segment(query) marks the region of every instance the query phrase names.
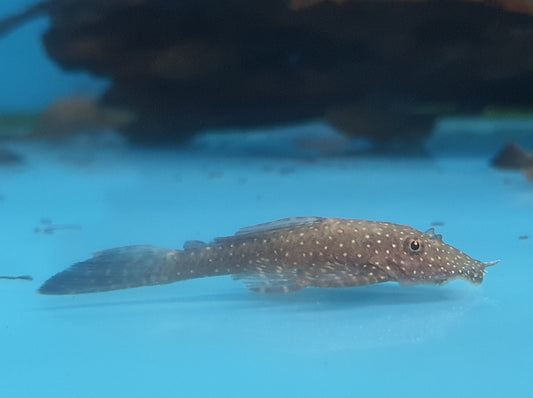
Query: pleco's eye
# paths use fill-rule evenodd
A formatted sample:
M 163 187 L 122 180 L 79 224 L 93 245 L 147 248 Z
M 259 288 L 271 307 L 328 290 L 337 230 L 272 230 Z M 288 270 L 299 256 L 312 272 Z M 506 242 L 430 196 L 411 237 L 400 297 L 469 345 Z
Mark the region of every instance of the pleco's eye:
M 418 252 L 421 250 L 422 246 L 419 240 L 415 239 L 411 239 L 408 244 L 409 249 L 413 252 Z

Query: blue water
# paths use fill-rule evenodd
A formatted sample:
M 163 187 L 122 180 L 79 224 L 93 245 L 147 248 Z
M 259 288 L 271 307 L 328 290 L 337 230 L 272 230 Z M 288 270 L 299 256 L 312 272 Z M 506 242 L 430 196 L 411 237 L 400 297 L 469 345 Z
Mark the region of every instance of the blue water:
M 7 142 L 9 148 L 25 156 L 25 164 L 0 167 L 0 275 L 32 274 L 34 282 L 0 280 L 0 387 L 2 397 L 67 397 L 312 396 L 353 397 L 357 396 L 468 397 L 528 396 L 533 368 L 533 288 L 533 184 L 518 173 L 497 171 L 489 167 L 489 159 L 507 138 L 526 138 L 532 121 L 517 125 L 482 121 L 446 120 L 428 145 L 431 157 L 411 159 L 362 156 L 323 156 L 297 145 L 298 137 L 332 137 L 333 131 L 319 123 L 251 134 L 209 135 L 199 138 L 190 151 L 134 149 L 122 144 L 84 143 Z M 240 283 L 227 277 L 188 281 L 171 285 L 78 296 L 41 296 L 35 293 L 40 284 L 53 274 L 99 250 L 119 246 L 143 243 L 179 249 L 186 240 L 206 240 L 234 233 L 240 227 L 291 216 L 321 216 L 371 219 L 407 224 L 424 231 L 437 221 L 446 242 L 483 261 L 502 260 L 490 269 L 481 287 L 458 281 L 442 286 L 401 287 L 393 283 L 352 289 L 308 289 L 289 295 L 266 296 L 248 292 Z M 43 56 L 37 35 L 48 23 L 41 19 L 0 41 L 2 59 L 0 109 L 37 109 L 54 98 L 81 90 L 95 90 L 103 83 L 81 75 L 64 75 Z M 48 235 L 42 231 L 49 226 L 67 226 Z
M 80 71 L 64 72 L 47 57 L 40 38 L 41 34 L 45 32 L 49 25 L 48 19 L 43 17 L 31 21 L 14 30 L 4 37 L 0 37 L 0 82 L 2 89 L 0 96 L 0 112 L 36 111 L 41 110 L 53 101 L 66 96 L 77 95 L 93 96 L 102 91 L 107 84 L 105 79 L 92 76 Z M 35 0 L 0 1 L 0 18 L 7 17 L 23 10 L 27 5 L 36 3 Z
M 0 389 L 9 396 L 52 396 L 57 397 L 205 395 L 253 396 L 353 396 L 357 394 L 428 396 L 498 396 L 527 390 L 533 351 L 529 340 L 533 330 L 532 303 L 532 240 L 519 240 L 519 235 L 532 235 L 533 186 L 519 174 L 498 172 L 488 167 L 486 155 L 407 160 L 364 157 L 308 160 L 270 156 L 224 156 L 209 148 L 190 151 L 136 150 L 121 146 L 98 148 L 24 143 L 10 146 L 26 156 L 27 165 L 0 169 L 2 201 L 0 205 L 2 251 L 0 257 L 3 274 L 32 274 L 35 282 L 1 281 L 2 317 L 0 327 L 2 350 Z M 49 276 L 101 249 L 144 242 L 163 247 L 179 247 L 188 239 L 206 240 L 234 233 L 239 227 L 285 217 L 309 215 L 374 219 L 408 224 L 424 230 L 433 222 L 444 222 L 438 229 L 447 242 L 484 261 L 503 260 L 489 271 L 483 285 L 478 287 L 459 281 L 440 287 L 401 287 L 394 284 L 348 289 L 308 289 L 291 295 L 265 296 L 248 292 L 241 284 L 226 277 L 183 282 L 172 285 L 81 296 L 38 296 L 34 290 Z M 76 225 L 81 228 L 42 233 L 44 217 L 54 225 Z M 217 137 L 202 138 L 216 143 Z

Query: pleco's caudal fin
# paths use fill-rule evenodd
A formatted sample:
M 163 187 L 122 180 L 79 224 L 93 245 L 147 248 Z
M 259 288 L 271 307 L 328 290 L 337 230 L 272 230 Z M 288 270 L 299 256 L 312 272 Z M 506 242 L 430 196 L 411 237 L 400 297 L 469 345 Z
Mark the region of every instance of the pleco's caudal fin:
M 176 267 L 179 250 L 164 249 L 145 245 L 130 246 L 106 250 L 96 253 L 91 259 L 78 263 L 48 279 L 37 291 L 42 294 L 56 295 L 90 293 L 170 283 L 180 279 L 172 270 Z

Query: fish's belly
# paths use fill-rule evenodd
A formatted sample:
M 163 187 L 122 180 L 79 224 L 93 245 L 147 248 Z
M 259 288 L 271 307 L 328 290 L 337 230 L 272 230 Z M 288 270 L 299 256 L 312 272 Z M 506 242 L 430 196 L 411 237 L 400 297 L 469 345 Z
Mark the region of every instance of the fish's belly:
M 366 264 L 356 267 L 350 267 L 342 266 L 331 270 L 323 269 L 318 272 L 314 272 L 307 277 L 307 286 L 318 287 L 352 287 L 368 285 L 387 282 L 391 280 L 388 275 L 375 266 Z

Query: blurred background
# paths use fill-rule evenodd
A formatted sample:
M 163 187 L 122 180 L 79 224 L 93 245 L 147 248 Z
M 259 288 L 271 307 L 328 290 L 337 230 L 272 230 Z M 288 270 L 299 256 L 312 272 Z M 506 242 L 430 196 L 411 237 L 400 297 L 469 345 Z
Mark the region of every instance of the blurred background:
M 533 57 L 531 50 L 533 7 L 528 0 L 446 1 L 303 0 L 243 1 L 51 0 L 42 2 L 11 2 L 1 5 L 2 95 L 0 99 L 0 128 L 3 135 L 62 140 L 77 134 L 106 130 L 118 131 L 129 143 L 157 145 L 186 145 L 205 132 L 249 132 L 308 123 L 322 123 L 339 135 L 322 139 L 304 134 L 295 144 L 298 149 L 338 153 L 358 140 L 377 153 L 419 155 L 427 153 L 427 141 L 444 125 L 450 131 L 461 121 L 465 137 L 486 120 L 519 136 L 532 115 Z M 523 137 L 510 136 L 509 140 L 521 141 Z
M 16 0 L 0 2 L 0 243 L 0 391 L 7 396 L 100 397 L 235 396 L 386 396 L 479 397 L 526 396 L 533 367 L 532 269 L 533 196 L 533 0 Z M 282 296 L 255 295 L 229 277 L 198 279 L 169 285 L 89 295 L 52 297 L 35 294 L 46 279 L 102 249 L 138 244 L 180 249 L 187 240 L 207 241 L 232 234 L 242 227 L 294 216 L 358 218 L 406 224 L 423 231 L 434 227 L 447 243 L 482 261 L 502 260 L 489 270 L 481 287 L 457 281 L 441 286 L 400 286 L 391 283 L 350 289 L 310 289 Z

